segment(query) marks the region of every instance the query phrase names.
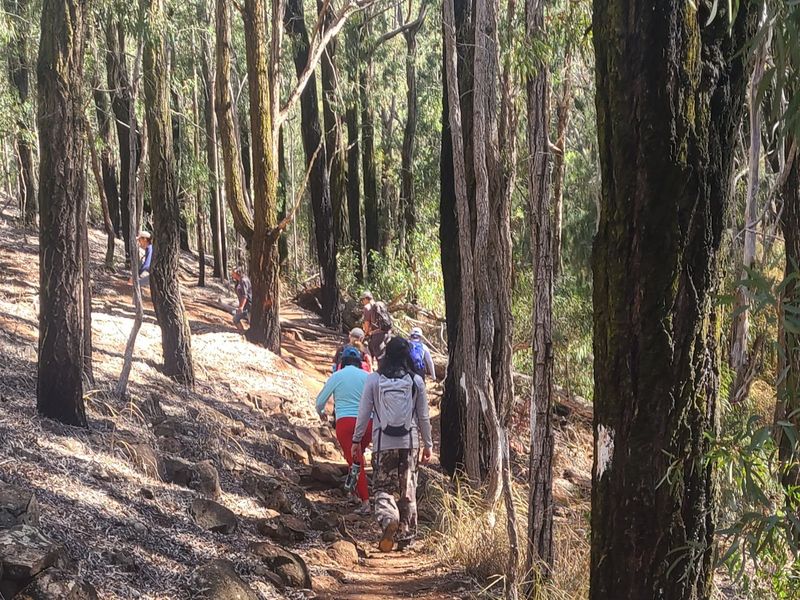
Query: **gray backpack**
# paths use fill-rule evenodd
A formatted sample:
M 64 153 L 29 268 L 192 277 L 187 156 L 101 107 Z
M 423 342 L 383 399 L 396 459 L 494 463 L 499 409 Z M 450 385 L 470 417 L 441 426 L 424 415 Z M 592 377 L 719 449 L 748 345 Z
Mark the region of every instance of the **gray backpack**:
M 378 397 L 375 403 L 375 411 L 381 426 L 380 433 L 394 437 L 410 436 L 412 430 L 416 403 L 415 399 L 416 393 L 416 387 L 412 375 L 406 374 L 402 377 L 392 379 L 381 374 L 379 380 L 379 390 Z

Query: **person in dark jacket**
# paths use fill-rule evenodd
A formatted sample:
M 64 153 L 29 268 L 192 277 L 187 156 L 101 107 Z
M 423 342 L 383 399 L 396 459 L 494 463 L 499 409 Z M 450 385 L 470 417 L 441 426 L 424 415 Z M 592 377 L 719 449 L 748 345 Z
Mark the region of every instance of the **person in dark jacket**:
M 238 266 L 233 270 L 232 277 L 236 286 L 236 292 L 238 301 L 238 305 L 233 317 L 233 323 L 240 332 L 244 332 L 243 320 L 249 321 L 249 313 L 252 301 L 252 286 L 250 281 L 243 268 Z

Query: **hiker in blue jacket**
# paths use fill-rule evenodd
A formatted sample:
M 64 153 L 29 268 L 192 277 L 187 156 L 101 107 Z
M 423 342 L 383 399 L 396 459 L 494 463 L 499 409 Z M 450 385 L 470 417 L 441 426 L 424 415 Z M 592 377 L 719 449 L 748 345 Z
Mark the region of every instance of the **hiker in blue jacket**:
M 421 328 L 415 327 L 410 331 L 409 342 L 410 358 L 413 369 L 415 373 L 424 379 L 428 377 L 435 380 L 436 376 L 434 363 L 429 349 L 423 341 L 423 334 Z
M 316 411 L 324 418 L 328 401 L 332 395 L 334 399 L 335 428 L 336 435 L 348 465 L 352 466 L 354 460 L 361 463 L 364 450 L 369 446 L 371 439 L 371 427 L 368 435 L 361 436 L 358 456 L 353 456 L 352 452 L 353 444 L 352 440 L 359 411 L 360 401 L 368 373 L 362 369 L 362 355 L 355 347 L 348 346 L 343 349 L 341 360 L 342 368 L 334 372 L 328 380 L 316 399 Z M 356 487 L 356 493 L 360 501 L 360 507 L 356 510 L 356 514 L 370 514 L 369 494 L 364 465 L 362 464 Z

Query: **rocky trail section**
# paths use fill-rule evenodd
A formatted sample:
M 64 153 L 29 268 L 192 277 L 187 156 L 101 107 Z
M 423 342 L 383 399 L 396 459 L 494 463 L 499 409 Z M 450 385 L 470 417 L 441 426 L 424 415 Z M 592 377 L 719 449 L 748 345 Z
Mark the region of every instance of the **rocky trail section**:
M 125 275 L 93 268 L 93 317 L 95 385 L 86 400 L 91 427 L 77 430 L 41 418 L 34 412 L 38 306 L 36 237 L 0 215 L 0 420 L 0 599 L 129 599 L 409 598 L 436 600 L 471 597 L 467 581 L 441 567 L 422 544 L 412 552 L 377 555 L 372 550 L 377 533 L 371 519 L 353 517 L 341 487 L 345 472 L 331 429 L 318 423 L 311 400 L 321 385 L 339 336 L 325 330 L 310 314 L 290 305 L 285 312 L 284 357 L 246 343 L 231 328 L 228 315 L 208 305 L 230 293 L 218 284 L 201 290 L 194 285 L 192 260 L 183 261 L 183 292 L 192 331 L 198 383 L 193 391 L 176 386 L 160 373 L 160 336 L 149 302 L 136 350 L 129 401 L 121 402 L 111 396 L 133 315 Z M 92 267 L 102 264 L 105 237 L 91 234 Z

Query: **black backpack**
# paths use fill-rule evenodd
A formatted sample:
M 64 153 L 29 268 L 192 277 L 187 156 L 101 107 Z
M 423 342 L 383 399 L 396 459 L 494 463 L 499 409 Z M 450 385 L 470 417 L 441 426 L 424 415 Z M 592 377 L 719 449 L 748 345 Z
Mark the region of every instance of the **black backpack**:
M 373 309 L 373 324 L 376 329 L 386 332 L 390 331 L 393 325 L 391 316 L 385 303 L 381 302 L 375 302 Z

